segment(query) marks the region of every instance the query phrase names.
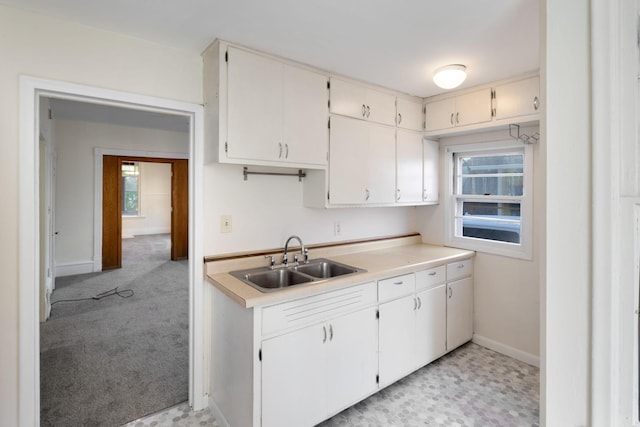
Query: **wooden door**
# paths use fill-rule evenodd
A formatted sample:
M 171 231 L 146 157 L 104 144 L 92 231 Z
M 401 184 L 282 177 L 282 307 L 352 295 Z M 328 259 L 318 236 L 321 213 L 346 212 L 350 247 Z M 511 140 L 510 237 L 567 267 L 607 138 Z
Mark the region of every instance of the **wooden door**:
M 172 163 L 171 218 L 171 260 L 177 260 L 188 259 L 189 204 L 188 169 L 188 159 L 173 159 L 111 156 L 103 156 L 103 201 L 102 252 L 102 270 L 121 268 L 122 264 L 122 190 L 121 167 L 123 161 L 153 162 Z
M 121 250 L 122 224 L 121 218 L 122 206 L 122 200 L 121 159 L 117 156 L 103 156 L 103 180 L 102 185 L 103 189 L 102 212 L 102 269 L 106 270 L 110 269 L 121 268 L 122 255 Z
M 177 260 L 188 259 L 189 204 L 188 169 L 188 160 L 172 160 L 172 194 L 171 231 L 171 260 Z

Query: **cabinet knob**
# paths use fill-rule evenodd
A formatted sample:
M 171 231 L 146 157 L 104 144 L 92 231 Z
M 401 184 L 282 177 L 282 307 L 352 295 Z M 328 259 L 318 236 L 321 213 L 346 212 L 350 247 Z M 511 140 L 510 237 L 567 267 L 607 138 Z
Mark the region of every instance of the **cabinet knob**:
M 402 116 L 401 113 L 398 113 L 398 125 L 401 124 L 402 120 Z
M 364 104 L 362 104 L 362 116 L 365 117 L 366 115 L 366 110 L 367 112 L 366 105 Z
M 323 326 L 323 341 L 321 342 L 325 343 L 327 340 L 327 331 L 326 326 Z
M 537 111 L 539 107 L 539 99 L 536 95 L 533 100 L 533 106 L 535 111 Z
M 285 159 L 288 159 L 289 149 L 288 144 L 285 144 Z
M 282 158 L 282 152 L 283 150 L 282 143 L 278 143 L 279 148 L 279 152 L 278 157 L 279 159 Z
M 400 189 L 397 189 L 397 195 L 396 197 L 397 201 L 400 201 L 401 197 L 401 193 Z
M 334 335 L 333 332 L 332 324 L 330 324 L 329 327 L 329 341 L 332 341 Z
M 423 191 L 423 201 L 426 201 L 428 198 L 428 194 L 426 189 L 424 190 Z
M 414 298 L 414 307 L 413 309 L 414 311 L 417 310 L 418 304 L 417 298 Z
M 370 106 L 367 106 L 366 109 L 366 117 L 369 118 L 370 114 Z
M 417 300 L 418 304 L 417 309 L 420 310 L 421 308 L 421 298 L 419 297 L 417 297 Z
M 367 189 L 365 189 L 365 195 L 366 193 L 365 200 L 368 201 L 370 197 L 370 191 Z
M 451 298 L 452 298 L 452 296 L 453 292 L 451 287 L 448 287 L 448 297 Z
M 451 113 L 450 121 L 451 125 L 454 125 L 454 113 Z
M 459 113 L 457 112 L 455 116 L 455 120 L 456 124 L 459 124 Z

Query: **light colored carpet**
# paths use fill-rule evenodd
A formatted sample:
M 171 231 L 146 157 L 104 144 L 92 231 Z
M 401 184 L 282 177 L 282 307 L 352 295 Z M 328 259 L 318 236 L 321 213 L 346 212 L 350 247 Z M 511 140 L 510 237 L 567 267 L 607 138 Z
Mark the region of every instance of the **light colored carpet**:
M 167 235 L 155 235 L 123 240 L 123 268 L 104 272 L 57 278 L 52 301 L 90 297 L 116 287 L 121 291 L 131 289 L 135 294 L 129 298 L 114 296 L 98 300 L 63 302 L 53 305 L 51 318 L 41 325 L 40 337 L 41 353 L 41 426 L 116 426 L 188 400 L 188 261 L 169 261 L 170 242 Z

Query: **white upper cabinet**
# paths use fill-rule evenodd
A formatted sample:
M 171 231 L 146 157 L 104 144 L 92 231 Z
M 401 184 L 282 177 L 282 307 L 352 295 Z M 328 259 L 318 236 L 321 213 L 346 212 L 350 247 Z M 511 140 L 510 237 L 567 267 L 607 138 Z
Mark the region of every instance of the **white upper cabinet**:
M 396 201 L 399 203 L 411 203 L 415 204 L 423 201 L 423 145 L 421 133 L 398 129 L 396 139 L 396 172 L 397 178 Z
M 387 125 L 394 126 L 396 122 L 396 117 L 395 96 L 360 85 L 332 77 L 330 81 L 330 113 L 342 115 Z
M 238 49 L 228 47 L 228 68 L 227 91 L 228 95 L 227 114 L 227 157 L 234 159 L 278 160 L 280 152 L 284 152 L 282 135 L 283 71 L 282 64 L 274 60 Z
M 426 103 L 426 131 L 438 130 L 489 122 L 492 120 L 491 102 L 491 89 L 487 88 L 456 96 Z
M 511 118 L 530 115 L 538 113 L 540 108 L 539 89 L 539 77 L 535 76 L 530 78 L 495 86 L 494 90 L 495 100 L 495 116 L 496 120 L 510 119 Z
M 428 140 L 423 140 L 423 190 L 422 201 L 426 203 L 436 204 L 439 200 L 439 145 L 438 141 Z
M 327 161 L 328 137 L 327 114 L 328 93 L 327 88 L 327 77 L 321 74 L 284 64 L 283 132 L 283 139 L 285 146 L 285 160 L 296 163 L 325 165 Z
M 395 129 L 338 116 L 332 116 L 330 134 L 329 201 L 331 205 L 360 204 L 386 204 L 395 202 Z
M 207 157 L 223 163 L 324 169 L 327 163 L 328 135 L 327 123 L 328 117 L 328 77 L 319 72 L 219 42 L 214 44 L 204 53 L 205 77 L 204 91 L 205 97 L 205 137 L 217 150 L 207 147 Z
M 423 105 L 421 101 L 414 101 L 398 97 L 396 105 L 397 109 L 396 122 L 397 127 L 410 130 L 421 131 L 423 130 L 424 122 Z

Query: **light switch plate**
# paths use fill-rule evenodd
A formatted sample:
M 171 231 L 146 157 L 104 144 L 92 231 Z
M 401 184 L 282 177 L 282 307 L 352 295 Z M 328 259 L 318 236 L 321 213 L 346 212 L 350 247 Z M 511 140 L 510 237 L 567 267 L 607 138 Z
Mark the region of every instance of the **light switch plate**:
M 222 215 L 220 218 L 220 232 L 223 233 L 228 233 L 232 232 L 232 219 L 231 215 Z

